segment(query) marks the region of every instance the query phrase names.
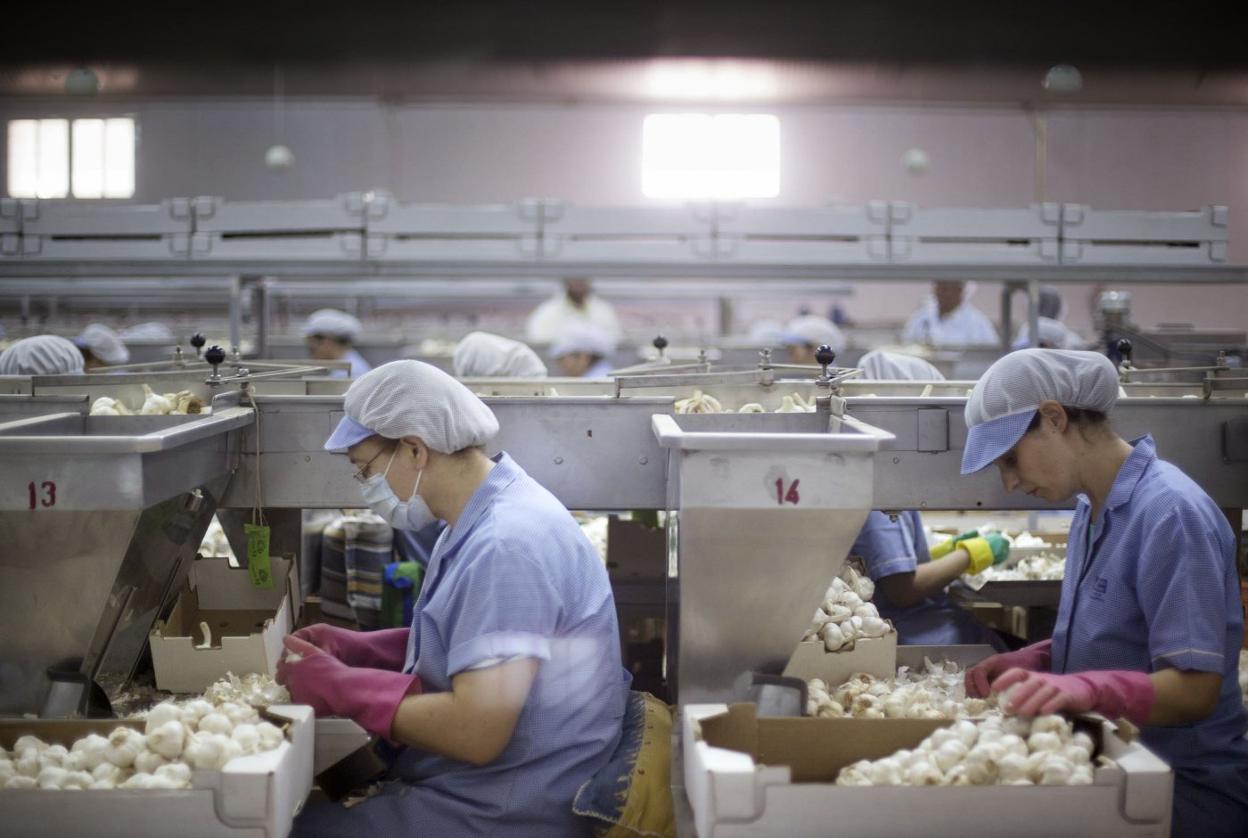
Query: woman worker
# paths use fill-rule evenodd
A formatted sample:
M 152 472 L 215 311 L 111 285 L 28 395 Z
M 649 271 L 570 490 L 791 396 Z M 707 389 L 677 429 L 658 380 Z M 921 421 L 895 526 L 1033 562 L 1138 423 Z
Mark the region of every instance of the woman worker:
M 977 573 L 1007 558 L 1009 546 L 1000 535 L 967 533 L 929 550 L 919 512 L 912 510 L 898 512 L 895 518 L 873 509 L 849 552 L 862 559 L 869 576 L 876 582 L 875 603 L 882 617 L 892 620 L 901 644 L 939 645 L 988 644 L 1001 651 L 1007 648 L 999 636 L 952 603 L 944 592 L 948 585 L 964 573 Z M 877 350 L 864 354 L 858 365 L 867 379 L 943 381 L 944 377 L 936 368 L 919 358 Z
M 318 715 L 344 715 L 399 746 L 381 792 L 350 809 L 328 804 L 307 808 L 296 821 L 296 836 L 414 835 L 573 836 L 588 829 L 571 810 L 576 789 L 602 767 L 619 740 L 630 678 L 621 665 L 615 607 L 605 567 L 567 510 L 504 453 L 490 459 L 482 449 L 499 431 L 494 414 L 461 384 L 431 365 L 396 360 L 355 380 L 345 396 L 345 416 L 326 443 L 327 450 L 347 452 L 372 507 L 399 508 L 412 529 L 436 517 L 449 525 L 434 550 L 411 627 L 363 634 L 316 624 L 285 639 L 288 655 L 277 671 L 297 702 L 311 704 Z
M 1127 442 L 1113 431 L 1106 417 L 1118 397 L 1117 373 L 1108 358 L 1093 352 L 1030 349 L 1011 353 L 995 363 L 976 384 L 965 410 L 969 432 L 961 471 L 968 475 L 996 463 L 1005 487 L 1058 503 L 1078 495 L 1053 639 L 991 658 L 967 671 L 966 690 L 975 697 L 1015 687 L 1007 709 L 1022 715 L 1093 711 L 1142 725 L 1142 741 L 1174 768 L 1173 834 L 1180 836 L 1243 835 L 1248 819 L 1248 724 L 1237 679 L 1238 652 L 1244 635 L 1233 531 L 1212 498 L 1175 466 L 1158 458 L 1151 435 Z

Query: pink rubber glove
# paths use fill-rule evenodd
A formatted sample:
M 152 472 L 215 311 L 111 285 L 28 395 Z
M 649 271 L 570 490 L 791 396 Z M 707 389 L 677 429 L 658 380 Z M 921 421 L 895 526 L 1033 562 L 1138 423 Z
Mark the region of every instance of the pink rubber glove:
M 1017 668 L 1030 671 L 1045 672 L 1049 670 L 1051 665 L 1051 640 L 1046 640 L 1012 652 L 995 654 L 965 672 L 965 686 L 968 697 L 985 699 L 989 693 L 994 680 L 1000 675 L 1010 669 Z
M 277 667 L 276 680 L 287 687 L 295 703 L 311 705 L 317 717 L 334 716 L 351 718 L 368 731 L 391 740 L 391 728 L 399 705 L 406 696 L 422 693 L 422 685 L 418 676 L 376 669 L 350 667 L 302 639 L 289 635 L 282 640 L 287 652 L 299 655 L 301 659 L 292 662 L 285 654 Z
M 1148 673 L 1122 670 L 1084 672 L 1064 675 L 1034 672 L 1016 668 L 1009 670 L 993 682 L 992 690 L 998 692 L 1014 687 L 1005 711 L 1021 716 L 1031 717 L 1063 711 L 1076 713 L 1094 711 L 1112 719 L 1125 718 L 1140 726 L 1146 723 L 1155 699 L 1155 688 Z
M 321 623 L 308 626 L 293 633 L 297 637 L 310 643 L 348 666 L 374 668 L 395 671 L 401 670 L 405 662 L 409 629 L 399 628 L 365 632 L 351 630 Z

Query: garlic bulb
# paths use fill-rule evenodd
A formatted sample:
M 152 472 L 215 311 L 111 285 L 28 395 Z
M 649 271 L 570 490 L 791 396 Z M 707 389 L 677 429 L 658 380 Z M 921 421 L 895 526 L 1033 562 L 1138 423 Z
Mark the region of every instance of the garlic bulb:
M 108 739 L 97 734 L 91 734 L 75 742 L 72 747 L 71 753 L 81 754 L 83 758 L 83 765 L 86 770 L 92 771 L 102 764 L 108 764 L 108 753 L 110 746 Z
M 145 749 L 146 744 L 144 735 L 136 730 L 124 727 L 118 727 L 109 736 L 110 749 L 107 755 L 109 762 L 123 769 L 132 766 L 137 755 Z
M 63 785 L 68 773 L 64 768 L 53 765 L 48 765 L 41 769 L 36 779 L 39 788 L 46 789 L 55 789 L 59 788 Z
M 140 415 L 166 415 L 172 412 L 175 406 L 172 400 L 165 396 L 154 393 L 146 383 L 142 385 L 145 396 L 145 400 L 139 411 Z
M 14 764 L 7 758 L 0 756 L 0 788 L 9 779 L 18 775 Z
M 249 723 L 243 723 L 236 726 L 232 732 L 231 737 L 234 741 L 238 743 L 244 754 L 254 753 L 258 748 L 260 744 L 260 735 L 256 726 Z
M 179 709 L 181 721 L 192 730 L 196 729 L 201 719 L 214 710 L 214 705 L 209 701 L 202 699 L 192 699 L 181 705 Z
M 124 770 L 109 762 L 105 761 L 100 764 L 93 770 L 92 774 L 94 781 L 107 781 L 115 784 L 124 778 Z
M 824 644 L 825 648 L 828 652 L 838 652 L 846 642 L 842 630 L 838 624 L 831 622 L 827 622 L 823 627 L 819 635 Z
M 143 773 L 152 774 L 160 767 L 167 764 L 168 761 L 161 755 L 151 750 L 145 750 L 136 756 L 133 767 L 136 773 Z
M 192 774 L 192 769 L 184 763 L 172 763 L 158 767 L 153 773 L 154 776 L 172 782 L 174 788 L 185 788 L 190 786 Z
M 66 776 L 62 782 L 61 788 L 65 789 L 82 790 L 89 788 L 95 781 L 91 773 L 83 771 L 68 771 Z
M 16 740 L 13 746 L 13 752 L 17 754 L 21 754 L 30 749 L 41 752 L 47 749 L 48 745 L 37 737 L 30 735 L 23 735 Z
M 233 724 L 228 717 L 215 710 L 214 711 L 202 717 L 198 724 L 198 731 L 216 734 L 220 734 L 229 735 L 233 728 Z
M 145 728 L 144 733 L 150 736 L 155 730 L 170 722 L 182 722 L 182 711 L 174 702 L 162 702 L 149 710 L 146 715 Z
M 737 413 L 746 414 L 765 413 L 766 411 L 761 404 L 755 403 L 749 403 L 742 406 Z
M 35 778 L 21 775 L 16 775 L 5 782 L 5 788 L 11 790 L 28 790 L 37 788 L 38 784 Z
M 786 395 L 782 397 L 782 405 L 774 411 L 778 413 L 815 412 L 816 408 L 814 400 L 808 401 L 799 393 L 796 392 L 791 395 Z

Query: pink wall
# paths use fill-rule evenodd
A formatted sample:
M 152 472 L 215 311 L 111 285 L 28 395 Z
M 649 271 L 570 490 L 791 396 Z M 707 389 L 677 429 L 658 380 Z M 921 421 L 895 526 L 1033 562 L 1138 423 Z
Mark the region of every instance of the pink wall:
M 580 203 L 639 204 L 641 119 L 655 108 L 605 105 L 384 105 L 368 98 L 288 102 L 283 139 L 296 151 L 296 168 L 277 175 L 262 166 L 263 151 L 275 138 L 272 105 L 266 100 L 163 100 L 117 104 L 99 99 L 70 114 L 62 101 L 0 100 L 0 119 L 43 115 L 136 114 L 140 127 L 137 201 L 181 195 L 214 194 L 237 200 L 323 198 L 340 192 L 381 187 L 409 201 L 488 202 L 535 196 L 557 197 Z M 1230 110 L 1065 109 L 1047 113 L 1047 170 L 1042 184 L 1035 179 L 1035 144 L 1031 117 L 1018 107 L 866 106 L 779 107 L 782 129 L 782 188 L 776 204 L 803 205 L 882 198 L 951 206 L 1021 206 L 1040 199 L 1083 202 L 1104 208 L 1185 209 L 1216 202 L 1231 206 L 1232 262 L 1248 263 L 1248 113 Z M 1215 328 L 1248 328 L 1248 289 L 1236 287 L 1135 287 L 1135 319 L 1145 326 L 1165 321 L 1189 321 Z M 860 285 L 846 307 L 861 320 L 901 320 L 925 293 L 923 285 Z M 932 168 L 923 176 L 908 175 L 898 160 L 903 152 L 914 145 L 927 150 Z M 1072 326 L 1087 328 L 1086 289 L 1069 291 Z M 985 286 L 976 302 L 995 318 L 998 289 Z

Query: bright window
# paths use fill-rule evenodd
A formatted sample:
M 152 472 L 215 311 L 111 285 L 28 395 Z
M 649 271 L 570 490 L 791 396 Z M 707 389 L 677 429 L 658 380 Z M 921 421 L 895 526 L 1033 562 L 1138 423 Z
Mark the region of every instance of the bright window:
M 769 198 L 778 196 L 780 180 L 780 126 L 777 116 L 766 114 L 721 114 L 683 113 L 679 114 L 653 114 L 646 117 L 643 126 L 643 194 L 651 198 L 680 199 L 720 199 Z
M 109 118 L 105 119 L 43 119 L 11 120 L 8 125 L 8 194 L 15 198 L 63 198 L 70 197 L 88 199 L 133 197 L 135 186 L 135 126 L 133 118 Z

